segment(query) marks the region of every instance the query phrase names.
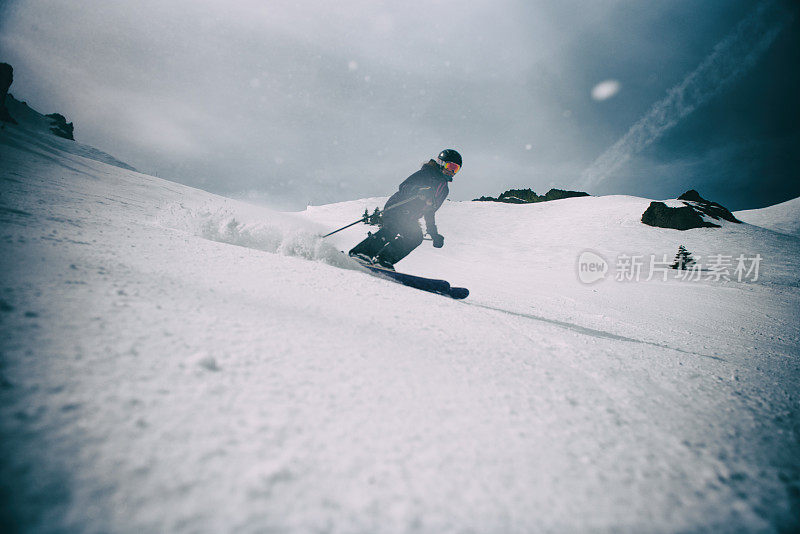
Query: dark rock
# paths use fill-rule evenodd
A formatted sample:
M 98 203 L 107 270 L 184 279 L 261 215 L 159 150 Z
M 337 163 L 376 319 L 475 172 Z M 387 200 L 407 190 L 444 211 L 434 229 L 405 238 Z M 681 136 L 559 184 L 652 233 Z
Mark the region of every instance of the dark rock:
M 679 196 L 677 200 L 683 200 L 695 202 L 708 202 L 702 198 L 696 190 L 692 189 Z
M 576 197 L 590 196 L 586 192 L 568 191 L 553 188 L 544 195 L 537 195 L 533 190 L 529 189 L 512 189 L 505 192 L 496 198 L 483 196 L 473 201 L 489 201 L 506 203 L 521 204 L 534 203 Z
M 741 222 L 727 209 L 720 204 L 703 199 L 696 190 L 690 190 L 677 198 L 680 200 L 695 203 L 700 211 L 716 219 L 722 219 L 737 223 Z
M 503 193 L 498 197 L 498 201 L 514 203 L 528 203 L 537 202 L 539 197 L 532 189 L 512 189 Z
M 657 202 L 653 201 L 649 206 L 642 216 L 641 221 L 645 224 L 656 227 L 669 228 L 680 230 L 686 230 L 694 228 L 709 227 L 720 227 L 718 225 L 705 221 L 699 213 L 691 207 L 687 206 L 676 208 L 671 208 L 662 202 Z
M 689 190 L 677 199 L 683 201 L 684 206 L 675 208 L 669 207 L 662 202 L 652 202 L 642 216 L 641 221 L 650 226 L 683 230 L 708 227 L 717 229 L 720 225 L 705 220 L 704 215 L 716 220 L 723 219 L 731 222 L 740 223 L 731 212 L 719 204 L 703 199 L 696 190 Z
M 50 119 L 51 125 L 50 131 L 57 136 L 74 141 L 73 133 L 74 129 L 73 123 L 67 123 L 65 117 L 58 113 L 53 113 L 45 116 Z
M 29 107 L 26 102 L 17 100 L 8 91 L 13 81 L 13 68 L 8 63 L 0 63 L 0 122 L 7 122 L 18 125 L 20 120 L 24 127 L 39 131 L 48 128 L 50 133 L 63 138 L 74 141 L 74 123 L 68 123 L 65 117 L 57 112 L 43 116 Z M 15 118 L 11 114 L 9 110 L 13 110 Z
M 0 63 L 0 121 L 14 124 L 18 124 L 9 113 L 5 102 L 8 91 L 13 81 L 13 68 L 8 63 Z
M 557 200 L 567 198 L 573 198 L 578 197 L 591 196 L 585 192 L 572 191 L 557 189 L 553 188 L 547 192 L 544 196 L 544 201 Z

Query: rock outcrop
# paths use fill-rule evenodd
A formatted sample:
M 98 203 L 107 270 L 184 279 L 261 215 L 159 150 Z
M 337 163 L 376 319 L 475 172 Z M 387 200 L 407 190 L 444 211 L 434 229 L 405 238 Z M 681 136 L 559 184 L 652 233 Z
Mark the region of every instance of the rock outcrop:
M 584 192 L 562 190 L 553 188 L 544 195 L 537 195 L 532 189 L 512 189 L 502 193 L 498 198 L 483 196 L 473 201 L 489 201 L 507 203 L 522 204 L 542 202 L 567 198 L 589 196 L 589 194 Z
M 13 67 L 6 63 L 0 63 L 0 122 L 5 122 L 21 126 L 27 130 L 47 132 L 62 138 L 74 141 L 74 124 L 67 121 L 66 117 L 59 113 L 54 113 L 43 115 L 29 107 L 26 102 L 17 100 L 8 91 L 13 81 Z
M 0 63 L 0 122 L 7 122 L 13 124 L 17 124 L 17 122 L 10 114 L 6 106 L 6 98 L 10 87 L 13 81 L 13 68 L 8 63 Z
M 685 205 L 678 207 L 669 207 L 663 202 L 652 202 L 642 216 L 641 222 L 650 226 L 682 230 L 697 228 L 717 228 L 721 226 L 710 220 L 718 221 L 721 219 L 736 223 L 740 223 L 729 210 L 717 203 L 702 198 L 696 190 L 690 190 L 677 198 Z
M 66 118 L 62 115 L 58 113 L 53 113 L 45 116 L 50 119 L 51 126 L 50 131 L 57 136 L 74 141 L 73 133 L 74 129 L 73 123 L 67 123 Z

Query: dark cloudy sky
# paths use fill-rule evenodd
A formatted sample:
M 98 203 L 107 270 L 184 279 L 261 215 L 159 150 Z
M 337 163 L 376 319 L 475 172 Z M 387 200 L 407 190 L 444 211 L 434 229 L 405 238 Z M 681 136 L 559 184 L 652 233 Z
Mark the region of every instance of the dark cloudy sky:
M 794 0 L 711 0 L 421 1 L 391 2 L 359 0 L 324 1 L 96 0 L 0 0 L 0 60 L 13 64 L 16 79 L 10 91 L 42 112 L 60 111 L 76 124 L 76 138 L 105 150 L 146 172 L 222 194 L 245 196 L 288 208 L 391 193 L 419 164 L 447 146 L 462 151 L 465 165 L 452 187 L 451 199 L 464 200 L 514 187 L 531 187 L 540 194 L 553 187 L 671 199 L 691 187 L 734 210 L 763 206 L 800 196 L 800 29 Z

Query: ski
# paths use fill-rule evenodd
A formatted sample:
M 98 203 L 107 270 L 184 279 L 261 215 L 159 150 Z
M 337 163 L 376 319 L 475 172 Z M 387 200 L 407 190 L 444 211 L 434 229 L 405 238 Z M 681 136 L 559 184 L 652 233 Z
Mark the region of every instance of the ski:
M 422 277 L 398 272 L 375 264 L 371 264 L 354 257 L 353 260 L 368 270 L 370 273 L 401 284 L 410 287 L 424 291 L 442 295 L 458 300 L 465 299 L 469 294 L 469 289 L 461 287 L 452 287 L 449 282 L 445 280 Z

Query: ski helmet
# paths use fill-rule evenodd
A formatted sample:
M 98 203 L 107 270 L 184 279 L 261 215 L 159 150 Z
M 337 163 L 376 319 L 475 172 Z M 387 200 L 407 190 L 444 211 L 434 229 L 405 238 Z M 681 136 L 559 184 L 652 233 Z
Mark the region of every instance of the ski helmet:
M 462 158 L 460 154 L 456 150 L 452 149 L 443 149 L 438 156 L 439 163 L 452 162 L 458 164 L 460 167 L 462 164 Z
M 454 175 L 461 169 L 462 159 L 458 152 L 452 149 L 445 149 L 438 154 L 437 162 L 448 181 L 452 181 Z

